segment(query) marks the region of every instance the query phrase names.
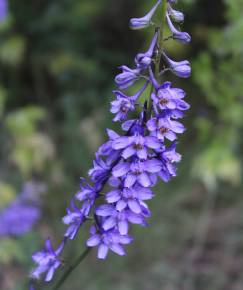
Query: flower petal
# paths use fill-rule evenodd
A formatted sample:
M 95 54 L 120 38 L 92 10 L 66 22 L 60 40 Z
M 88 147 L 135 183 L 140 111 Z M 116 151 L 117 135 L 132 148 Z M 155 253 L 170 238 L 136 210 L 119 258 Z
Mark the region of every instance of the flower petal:
M 107 205 L 102 205 L 97 208 L 96 211 L 95 211 L 98 216 L 106 217 L 107 216 L 111 216 L 114 212 L 115 208 L 111 205 L 109 205 L 105 204 Z
M 118 224 L 118 229 L 120 234 L 123 235 L 127 235 L 129 227 L 128 222 L 124 220 L 125 221 L 119 221 Z
M 97 257 L 100 259 L 105 259 L 107 257 L 108 251 L 109 250 L 108 246 L 102 243 L 98 248 L 98 253 Z
M 122 246 L 118 244 L 114 244 L 116 243 L 110 245 L 110 249 L 115 253 L 121 256 L 124 256 L 125 254 L 125 252 Z
M 129 170 L 130 168 L 129 163 L 123 162 L 121 162 L 113 168 L 112 172 L 113 176 L 117 177 L 121 177 L 125 175 Z
M 99 245 L 101 240 L 100 236 L 97 234 L 94 235 L 87 240 L 86 245 L 89 247 L 93 247 Z
M 122 137 L 120 137 L 116 139 L 112 142 L 112 148 L 116 150 L 123 149 L 127 147 L 128 145 L 129 147 L 129 138 L 124 136 Z
M 160 161 L 156 159 L 153 159 L 145 161 L 145 165 L 146 171 L 152 173 L 156 173 L 160 171 L 162 167 L 162 165 L 161 161 Z
M 125 179 L 124 184 L 125 187 L 129 188 L 133 186 L 137 179 L 137 178 L 136 176 L 132 174 L 128 174 Z
M 138 180 L 139 184 L 145 187 L 149 187 L 151 184 L 151 183 L 150 179 L 147 173 L 144 173 L 140 174 L 137 178 L 137 182 Z
M 128 201 L 128 205 L 132 212 L 133 211 L 135 213 L 139 214 L 141 212 L 141 208 L 140 205 L 137 200 L 133 199 L 131 199 Z

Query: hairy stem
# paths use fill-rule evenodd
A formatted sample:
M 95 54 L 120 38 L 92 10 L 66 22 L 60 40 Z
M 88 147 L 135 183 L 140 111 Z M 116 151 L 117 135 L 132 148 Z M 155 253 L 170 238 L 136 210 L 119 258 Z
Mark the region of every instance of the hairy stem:
M 84 260 L 91 250 L 91 248 L 87 248 L 77 259 L 73 264 L 71 264 L 64 274 L 62 276 L 55 286 L 51 289 L 53 290 L 57 290 L 60 289 L 60 288 L 64 283 L 69 276 L 82 261 Z
M 160 66 L 162 53 L 162 49 L 164 44 L 164 30 L 166 17 L 167 5 L 167 0 L 162 0 L 162 7 L 161 18 L 161 22 L 160 26 L 158 30 L 159 35 L 158 36 L 158 40 L 157 44 L 158 48 L 158 52 L 155 63 L 155 77 L 156 77 L 158 81 L 160 77 L 159 73 L 160 71 Z

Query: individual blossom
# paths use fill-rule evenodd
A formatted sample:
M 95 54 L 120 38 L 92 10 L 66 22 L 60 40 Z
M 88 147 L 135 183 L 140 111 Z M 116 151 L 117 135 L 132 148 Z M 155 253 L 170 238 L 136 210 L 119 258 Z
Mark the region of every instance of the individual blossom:
M 45 246 L 43 250 L 34 254 L 32 257 L 34 262 L 38 265 L 35 270 L 32 271 L 31 276 L 32 278 L 39 279 L 43 274 L 47 274 L 45 276 L 45 281 L 47 282 L 51 281 L 55 272 L 61 265 L 61 261 L 59 257 L 59 256 L 62 251 L 64 245 L 63 241 L 56 251 L 54 250 L 52 245 L 50 239 L 46 239 Z
M 158 174 L 160 177 L 164 182 L 168 182 L 171 178 L 176 176 L 176 166 L 175 164 L 181 161 L 181 155 L 175 151 L 176 147 L 176 143 L 173 143 L 167 148 L 159 154 L 159 157 L 162 163 L 162 169 Z
M 159 0 L 155 5 L 144 17 L 138 18 L 132 18 L 130 21 L 130 28 L 135 30 L 142 29 L 147 27 L 151 24 L 151 20 L 154 14 L 161 2 L 161 0 Z
M 135 108 L 135 103 L 140 96 L 144 91 L 147 87 L 148 83 L 147 81 L 142 88 L 135 94 L 131 96 L 128 96 L 123 93 L 123 92 L 116 90 L 112 92 L 116 95 L 116 101 L 115 99 L 112 103 L 111 101 L 111 110 L 110 108 L 111 113 L 116 114 L 115 119 L 114 117 L 113 121 L 124 121 L 127 116 L 128 112 L 133 111 Z
M 90 237 L 87 241 L 87 243 L 86 243 L 88 247 L 94 247 L 98 246 L 98 253 L 97 257 L 100 259 L 105 259 L 107 256 L 109 250 L 110 250 L 117 254 L 121 256 L 125 256 L 125 251 L 123 247 L 123 245 L 131 244 L 130 243 L 134 240 L 128 235 L 122 235 L 117 231 L 119 230 L 110 230 L 106 231 L 101 229 L 97 230 L 96 226 L 92 226 L 90 230 Z
M 134 99 L 130 98 L 121 92 L 119 91 L 114 91 L 114 92 L 116 95 L 117 99 L 111 103 L 112 106 L 110 111 L 112 112 L 110 113 L 116 114 L 115 118 L 112 120 L 117 121 L 123 121 L 126 117 L 129 111 L 131 111 L 135 109 L 135 105 L 133 100 Z
M 87 217 L 87 205 L 85 204 L 80 208 L 79 208 L 75 205 L 73 201 L 72 200 L 70 207 L 71 208 L 67 208 L 67 213 L 63 218 L 63 223 L 67 225 L 68 225 L 68 227 L 64 235 L 66 237 L 72 240 L 74 239 L 77 234 L 80 227 L 83 224 Z
M 185 97 L 185 93 L 182 89 L 176 88 L 171 88 L 171 83 L 169 82 L 165 82 L 162 86 L 161 85 L 157 91 L 157 92 L 152 93 L 151 97 L 152 97 L 154 104 L 156 105 L 162 110 L 168 109 L 173 110 L 177 109 L 178 110 L 185 110 L 189 109 L 190 106 L 183 100 L 181 100 Z
M 131 163 L 127 161 L 127 162 L 122 161 L 117 165 L 113 168 L 112 173 L 114 177 L 123 177 L 124 179 L 124 186 L 128 188 L 132 187 L 136 182 L 140 185 L 144 187 L 150 187 L 154 185 L 155 179 L 155 174 L 159 172 L 161 170 L 161 166 L 162 166 L 160 161 L 156 159 L 154 159 L 143 161 L 136 159 L 131 162 Z
M 92 181 L 96 183 L 97 188 L 100 187 L 102 187 L 103 182 L 106 180 L 109 175 L 110 167 L 110 165 L 103 160 L 98 154 L 96 154 L 96 158 L 93 162 L 93 168 L 89 170 L 89 176 L 91 177 Z
M 149 149 L 159 149 L 161 146 L 161 144 L 157 138 L 150 136 L 144 136 L 138 133 L 137 133 L 132 136 L 123 136 L 118 138 L 113 141 L 112 146 L 115 150 L 122 150 L 121 156 L 125 159 L 127 159 L 132 156 L 136 155 L 139 159 L 143 159 L 143 160 L 147 159 Z
M 128 208 L 133 212 L 136 214 L 140 214 L 143 210 L 144 206 L 144 201 L 149 200 L 153 197 L 153 193 L 149 188 L 145 188 L 137 185 L 131 188 L 124 188 L 122 182 L 119 182 L 117 188 L 115 188 L 107 193 L 106 194 L 106 201 L 111 204 L 115 203 L 116 205 L 116 210 L 121 211 L 127 208 Z
M 75 198 L 81 202 L 82 202 L 82 213 L 86 216 L 88 216 L 90 212 L 90 211 L 94 204 L 97 197 L 97 192 L 96 188 L 95 188 L 90 185 L 82 178 L 81 181 L 80 188 L 81 190 L 76 194 Z
M 177 121 L 173 120 L 167 116 L 165 112 L 154 118 L 150 119 L 147 123 L 147 127 L 148 129 L 151 133 L 151 135 L 156 137 L 163 142 L 165 138 L 169 140 L 169 141 L 173 141 L 177 139 L 177 138 L 176 134 L 180 134 L 184 132 L 185 128 L 182 124 Z
M 182 32 L 176 29 L 171 20 L 168 14 L 168 12 L 166 16 L 166 17 L 169 28 L 172 33 L 173 38 L 183 43 L 188 43 L 192 40 L 191 39 L 190 35 L 186 32 Z
M 125 235 L 128 234 L 129 227 L 129 223 L 135 224 L 143 226 L 146 226 L 147 224 L 142 213 L 142 211 L 138 214 L 129 209 L 117 210 L 115 206 L 109 204 L 105 204 L 98 207 L 95 212 L 97 216 L 102 217 L 103 217 L 102 224 L 102 228 L 106 231 L 112 229 L 116 227 L 121 235 Z

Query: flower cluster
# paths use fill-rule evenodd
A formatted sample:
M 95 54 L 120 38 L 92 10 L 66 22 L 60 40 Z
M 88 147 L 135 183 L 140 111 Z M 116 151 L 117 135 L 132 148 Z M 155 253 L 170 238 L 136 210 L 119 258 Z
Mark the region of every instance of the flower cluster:
M 24 186 L 22 191 L 14 201 L 0 212 L 0 237 L 15 236 L 20 236 L 30 231 L 33 227 L 38 221 L 41 215 L 40 204 L 38 197 L 39 193 L 43 192 L 44 186 L 40 184 L 33 182 L 27 182 Z
M 173 1 L 159 0 L 147 15 L 140 18 L 132 18 L 129 25 L 133 29 L 140 29 L 155 25 L 155 31 L 150 45 L 147 51 L 136 55 L 133 69 L 125 65 L 120 67 L 121 73 L 116 76 L 115 81 L 118 89 L 114 91 L 115 100 L 111 102 L 111 112 L 114 116 L 114 122 L 122 122 L 121 126 L 124 133 L 120 135 L 112 130 L 107 130 L 109 140 L 98 149 L 92 168 L 89 172 L 90 182 L 81 179 L 80 190 L 75 196 L 62 221 L 67 227 L 62 244 L 56 251 L 48 246 L 42 254 L 33 256 L 34 261 L 38 264 L 38 268 L 33 273 L 34 278 L 47 271 L 46 281 L 50 280 L 54 274 L 54 270 L 60 266 L 60 255 L 64 244 L 69 240 L 73 240 L 84 222 L 91 221 L 90 236 L 87 242 L 87 247 L 98 247 L 98 259 L 106 259 L 109 250 L 121 256 L 125 255 L 124 245 L 130 244 L 133 240 L 130 234 L 130 224 L 136 224 L 142 226 L 147 226 L 147 219 L 152 215 L 146 202 L 154 197 L 152 189 L 157 183 L 158 179 L 168 182 L 172 177 L 176 176 L 176 165 L 181 159 L 181 155 L 176 152 L 177 136 L 186 130 L 180 120 L 184 115 L 184 111 L 189 110 L 189 105 L 184 101 L 185 93 L 182 89 L 173 87 L 171 83 L 167 81 L 161 82 L 161 75 L 168 70 L 180 77 L 185 78 L 189 77 L 191 72 L 190 63 L 186 60 L 178 62 L 170 59 L 161 44 L 167 40 L 174 39 L 182 43 L 189 43 L 191 38 L 188 33 L 182 32 L 176 28 L 174 23 L 182 22 L 184 18 L 183 13 L 172 8 Z M 157 10 L 162 10 L 164 18 L 167 22 L 171 35 L 164 39 L 162 31 L 163 27 L 158 28 L 151 20 Z M 142 83 L 141 88 L 133 95 L 128 95 L 126 90 L 136 82 Z M 148 97 L 142 104 L 140 98 L 145 92 Z M 137 118 L 129 119 L 130 112 L 137 113 Z M 103 200 L 97 205 L 97 199 Z M 146 92 L 149 87 L 150 94 Z

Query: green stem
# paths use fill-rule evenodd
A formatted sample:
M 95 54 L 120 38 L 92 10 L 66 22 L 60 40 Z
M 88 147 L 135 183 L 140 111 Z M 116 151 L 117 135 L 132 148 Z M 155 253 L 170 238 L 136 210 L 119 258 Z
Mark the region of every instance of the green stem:
M 160 26 L 156 29 L 158 29 L 158 39 L 157 43 L 158 53 L 155 60 L 155 77 L 159 82 L 160 78 L 160 74 L 159 76 L 160 70 L 160 66 L 162 54 L 162 50 L 164 42 L 164 29 L 166 17 L 167 5 L 167 0 L 162 0 L 162 5 L 161 22 Z M 148 115 L 151 115 L 152 107 L 152 103 L 151 96 L 153 89 L 153 85 L 151 85 L 151 90 L 149 95 L 147 99 L 148 105 Z
M 167 0 L 162 0 L 162 9 L 161 22 L 158 33 L 159 33 L 158 38 L 158 54 L 156 58 L 155 67 L 155 76 L 157 79 L 158 81 L 160 78 L 159 74 L 160 70 L 160 66 L 162 53 L 162 49 L 164 44 L 164 30 L 166 17 L 167 5 Z
M 60 288 L 64 283 L 69 276 L 76 268 L 86 257 L 88 255 L 92 248 L 87 248 L 77 259 L 66 271 L 62 276 L 58 282 L 57 283 L 52 290 L 56 290 L 60 289 Z

